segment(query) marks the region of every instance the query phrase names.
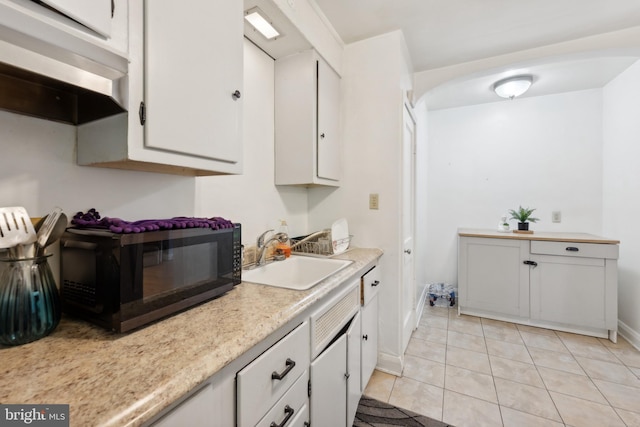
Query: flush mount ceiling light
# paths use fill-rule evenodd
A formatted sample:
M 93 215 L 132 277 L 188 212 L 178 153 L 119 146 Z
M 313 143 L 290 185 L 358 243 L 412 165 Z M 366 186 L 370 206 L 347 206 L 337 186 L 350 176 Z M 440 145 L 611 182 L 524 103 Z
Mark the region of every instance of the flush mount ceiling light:
M 257 7 L 253 7 L 255 8 L 250 9 L 245 12 L 245 19 L 251 26 L 261 34 L 268 40 L 274 39 L 280 35 L 280 34 L 272 24 L 265 14 Z
M 521 75 L 504 79 L 497 82 L 493 85 L 493 89 L 497 95 L 504 98 L 513 99 L 525 93 L 531 85 L 533 79 L 531 75 Z

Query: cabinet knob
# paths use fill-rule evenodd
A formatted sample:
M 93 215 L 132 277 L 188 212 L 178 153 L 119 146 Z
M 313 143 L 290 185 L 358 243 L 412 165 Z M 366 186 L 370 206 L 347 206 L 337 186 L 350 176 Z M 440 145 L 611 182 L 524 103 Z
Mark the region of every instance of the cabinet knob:
M 411 254 L 412 253 L 411 249 L 405 249 L 404 252 L 408 254 Z
M 236 100 L 241 98 L 241 92 L 239 90 L 235 90 L 232 94 L 233 99 Z
M 376 280 L 372 282 L 371 285 L 373 287 L 375 287 L 379 285 L 381 283 L 377 280 Z
M 325 133 L 321 133 L 323 134 L 320 134 L 320 138 L 323 139 L 325 138 Z
M 363 334 L 363 338 L 366 342 L 368 340 L 368 336 L 366 333 L 364 336 Z

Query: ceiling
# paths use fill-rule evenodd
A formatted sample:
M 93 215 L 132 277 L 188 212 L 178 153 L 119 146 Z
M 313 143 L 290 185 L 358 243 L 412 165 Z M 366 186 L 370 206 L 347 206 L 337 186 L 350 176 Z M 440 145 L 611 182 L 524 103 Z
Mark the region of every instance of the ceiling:
M 413 62 L 414 73 L 512 53 L 640 25 L 640 0 L 392 0 L 314 0 L 342 40 L 347 44 L 396 30 L 402 30 Z M 534 84 L 526 96 L 532 96 L 565 91 L 601 87 L 639 58 L 608 57 L 567 61 L 560 63 L 533 63 L 521 71 L 534 73 Z M 490 90 L 492 83 L 505 74 L 506 69 L 496 69 L 494 75 L 473 76 L 442 85 L 427 95 L 431 108 L 442 108 L 497 100 Z

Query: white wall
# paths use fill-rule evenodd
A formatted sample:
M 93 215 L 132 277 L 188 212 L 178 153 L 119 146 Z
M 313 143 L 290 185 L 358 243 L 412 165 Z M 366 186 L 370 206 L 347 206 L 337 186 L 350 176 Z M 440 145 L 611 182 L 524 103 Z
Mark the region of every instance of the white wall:
M 253 245 L 257 236 L 268 229 L 276 227 L 278 219 L 287 219 L 290 235 L 295 236 L 309 232 L 307 220 L 307 190 L 303 188 L 280 186 L 274 186 L 274 61 L 251 43 L 245 39 L 244 60 L 245 77 L 243 93 L 244 107 L 243 111 L 244 161 L 244 171 L 243 175 L 200 177 L 196 178 L 196 216 L 206 216 L 219 215 L 230 218 L 243 224 L 243 243 Z
M 636 214 L 640 209 L 640 169 L 638 162 L 640 155 L 640 61 L 636 63 L 607 85 L 604 89 L 603 101 L 604 105 L 604 166 L 603 170 L 604 188 L 603 229 L 605 234 L 614 236 L 620 240 L 619 271 L 619 317 L 620 333 L 640 348 L 640 262 L 640 224 L 636 219 Z
M 337 218 L 344 217 L 348 220 L 350 234 L 354 234 L 353 245 L 363 247 L 377 247 L 385 251 L 380 262 L 383 285 L 380 291 L 380 332 L 379 347 L 381 358 L 379 362 L 383 367 L 388 359 L 395 367 L 386 367 L 399 373 L 402 364 L 400 303 L 401 299 L 400 277 L 401 241 L 400 231 L 401 183 L 401 143 L 403 96 L 404 91 L 410 89 L 410 69 L 403 52 L 405 48 L 404 38 L 399 31 L 347 45 L 344 53 L 342 77 L 342 139 L 344 150 L 343 181 L 338 189 L 313 188 L 309 190 L 309 222 L 312 229 L 326 228 Z M 368 210 L 368 198 L 370 193 L 379 193 L 379 210 Z
M 495 228 L 503 214 L 520 206 L 536 208 L 535 214 L 541 221 L 531 226 L 532 230 L 584 232 L 602 234 L 602 91 L 598 89 L 433 111 L 428 112 L 427 230 L 428 244 L 426 259 L 427 279 L 431 282 L 457 283 L 457 227 Z M 562 212 L 562 223 L 551 223 L 551 212 L 557 210 Z M 510 224 L 515 227 L 516 223 L 513 219 Z
M 305 189 L 288 188 L 276 189 L 273 183 L 273 61 L 250 43 L 245 41 L 245 89 L 243 94 L 245 113 L 244 138 L 245 174 L 240 176 L 220 176 L 199 178 L 78 166 L 75 162 L 76 127 L 0 111 L 0 206 L 25 206 L 31 216 L 45 216 L 54 206 L 60 206 L 70 217 L 76 212 L 96 208 L 105 216 L 134 220 L 149 218 L 166 218 L 174 216 L 220 216 L 243 223 L 243 243 L 253 244 L 258 233 L 274 225 L 279 218 L 290 220 L 290 232 L 307 231 L 307 198 Z

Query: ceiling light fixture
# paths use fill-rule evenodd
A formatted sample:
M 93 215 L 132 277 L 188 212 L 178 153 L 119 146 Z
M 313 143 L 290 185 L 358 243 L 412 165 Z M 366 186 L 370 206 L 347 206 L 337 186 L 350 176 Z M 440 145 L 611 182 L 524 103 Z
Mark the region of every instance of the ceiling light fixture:
M 523 94 L 528 90 L 532 83 L 533 79 L 532 75 L 520 75 L 500 80 L 493 85 L 493 89 L 497 95 L 504 98 L 513 99 Z
M 255 30 L 256 30 L 261 34 L 268 40 L 274 39 L 280 35 L 280 34 L 272 24 L 266 16 L 258 7 L 253 7 L 255 8 L 250 9 L 245 12 L 245 20 L 251 24 Z

